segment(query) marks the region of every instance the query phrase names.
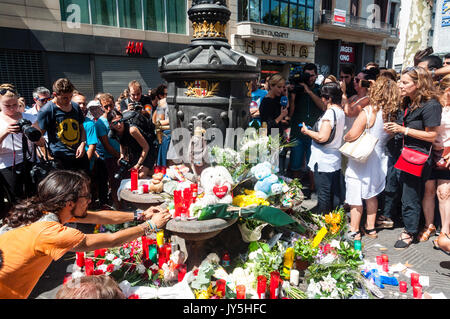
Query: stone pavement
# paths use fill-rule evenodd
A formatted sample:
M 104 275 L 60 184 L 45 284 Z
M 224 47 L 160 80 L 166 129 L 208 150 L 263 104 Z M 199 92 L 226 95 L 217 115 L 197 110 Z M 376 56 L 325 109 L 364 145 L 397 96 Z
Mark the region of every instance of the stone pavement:
M 362 242 L 364 258 L 370 262 L 376 262 L 376 256 L 383 254 L 387 254 L 389 258 L 389 267 L 398 263 L 404 264 L 410 264 L 409 268 L 423 276 L 429 276 L 429 286 L 423 286 L 423 292 L 434 294 L 444 293 L 445 298 L 450 298 L 450 257 L 445 254 L 441 251 L 433 248 L 432 240 L 438 237 L 432 237 L 426 242 L 419 243 L 410 245 L 407 249 L 401 250 L 397 250 L 393 247 L 403 228 L 396 225 L 394 229 L 379 229 L 377 240 L 364 236 L 362 238 Z M 406 298 L 412 298 L 412 289 L 410 285 L 410 278 L 401 273 L 396 277 L 400 281 L 405 281 L 409 284 L 407 294 L 399 293 L 399 287 L 386 285 L 384 289 L 380 289 L 383 294 L 385 299 L 401 299 Z M 307 211 L 313 209 L 317 203 L 317 199 L 316 194 L 312 193 L 311 199 L 303 201 L 302 206 Z

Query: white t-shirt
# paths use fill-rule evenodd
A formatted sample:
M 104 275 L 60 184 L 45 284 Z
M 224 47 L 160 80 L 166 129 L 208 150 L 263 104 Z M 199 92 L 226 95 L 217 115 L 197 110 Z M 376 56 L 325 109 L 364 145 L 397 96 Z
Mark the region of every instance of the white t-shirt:
M 313 139 L 311 147 L 311 156 L 308 165 L 313 172 L 315 164 L 317 163 L 319 172 L 333 172 L 339 170 L 341 167 L 341 153 L 338 151 L 341 146 L 344 133 L 345 121 L 345 114 L 341 107 L 332 107 L 336 115 L 336 127 L 334 139 L 329 144 L 323 145 L 318 144 Z M 328 120 L 332 128 L 334 125 L 334 115 L 332 109 L 327 109 L 319 122 L 319 131 L 323 121 Z
M 19 164 L 23 162 L 22 139 L 22 133 L 15 134 L 9 134 L 3 141 L 0 145 L 0 169 L 8 168 L 14 165 L 14 152 L 15 154 L 15 164 Z M 22 113 L 22 117 L 32 122 L 37 120 L 34 115 L 26 113 Z M 7 129 L 8 125 L 4 119 L 0 118 L 0 132 L 3 132 Z M 28 147 L 29 151 L 33 151 L 34 147 L 32 142 L 27 139 L 28 143 Z

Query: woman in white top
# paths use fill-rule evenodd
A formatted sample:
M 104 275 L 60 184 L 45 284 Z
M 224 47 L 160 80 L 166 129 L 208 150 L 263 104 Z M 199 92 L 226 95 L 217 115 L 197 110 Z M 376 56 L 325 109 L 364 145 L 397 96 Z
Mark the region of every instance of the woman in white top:
M 436 230 L 434 223 L 435 197 L 437 192 L 439 203 L 439 209 L 441 217 L 441 231 L 438 239 L 433 241 L 435 247 L 440 249 L 449 254 L 450 254 L 449 245 L 443 245 L 444 240 L 450 245 L 450 238 L 447 237 L 450 232 L 450 172 L 449 168 L 450 164 L 450 153 L 443 156 L 446 160 L 445 166 L 440 169 L 434 168 L 432 172 L 431 177 L 425 184 L 425 194 L 422 202 L 425 219 L 425 227 L 419 234 L 419 241 L 426 241 Z M 450 148 L 450 75 L 446 75 L 441 81 L 439 87 L 441 92 L 440 101 L 442 106 L 441 125 L 437 131 L 437 136 L 433 146 L 433 151 L 441 151 L 439 155 L 443 155 L 443 151 Z M 446 248 L 441 246 L 447 246 Z
M 338 83 L 326 83 L 321 90 L 321 99 L 328 108 L 323 115 L 318 121 L 317 131 L 307 128 L 304 122 L 300 132 L 312 138 L 311 153 L 310 159 L 308 165 L 313 172 L 314 176 L 314 181 L 316 186 L 318 199 L 318 213 L 325 214 L 329 212 L 341 204 L 341 189 L 340 185 L 341 169 L 341 156 L 339 149 L 342 143 L 342 139 L 344 131 L 345 115 L 341 105 L 342 95 L 342 91 Z M 334 130 L 334 137 L 332 136 Z
M 399 107 L 400 95 L 397 83 L 384 77 L 380 77 L 371 87 L 369 94 L 369 103 L 358 116 L 349 131 L 344 137 L 345 142 L 352 142 L 358 139 L 368 126 L 367 132 L 378 139 L 376 146 L 365 163 L 361 163 L 349 158 L 348 165 L 345 175 L 346 185 L 346 203 L 350 205 L 351 209 L 351 217 L 349 238 L 358 240 L 362 237 L 359 230 L 363 211 L 363 199 L 366 203 L 367 217 L 364 231 L 367 236 L 373 238 L 377 238 L 377 233 L 375 227 L 375 223 L 378 206 L 377 196 L 384 190 L 386 179 L 388 159 L 385 153 L 385 146 L 389 136 L 384 129 L 384 122 L 390 122 Z
M 23 118 L 29 120 L 30 122 L 34 120 L 34 116 L 30 114 L 21 113 L 19 109 L 18 94 L 13 85 L 0 85 L 0 219 L 4 217 L 11 204 L 24 195 L 24 187 L 27 182 L 25 176 L 29 173 L 24 171 L 23 162 L 22 134 L 21 130 L 17 122 Z M 28 146 L 28 150 L 33 151 L 33 144 L 27 139 Z M 9 205 L 5 205 L 4 198 L 8 199 Z M 42 147 L 43 143 L 42 137 L 39 143 Z

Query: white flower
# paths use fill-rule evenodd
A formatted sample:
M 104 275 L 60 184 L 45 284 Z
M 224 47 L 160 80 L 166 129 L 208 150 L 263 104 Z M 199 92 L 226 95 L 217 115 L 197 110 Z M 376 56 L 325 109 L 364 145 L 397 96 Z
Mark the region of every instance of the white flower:
M 258 258 L 258 254 L 261 254 L 263 252 L 261 248 L 260 248 L 256 250 L 250 253 L 249 252 L 248 258 L 249 260 L 253 260 Z
M 85 276 L 85 274 L 81 272 L 77 271 L 76 271 L 74 272 L 73 272 L 71 276 L 73 280 L 74 279 L 80 278 Z
M 98 265 L 97 269 L 103 271 L 105 274 L 107 271 L 107 265 L 105 264 L 103 264 L 99 266 Z
M 113 258 L 117 257 L 113 254 L 110 253 L 105 256 L 106 260 L 111 261 L 115 259 Z
M 340 241 L 333 239 L 331 243 L 330 244 L 331 247 L 334 248 L 338 248 L 336 249 L 340 248 Z
M 219 264 L 220 263 L 220 259 L 218 255 L 215 253 L 211 253 L 206 257 L 206 261 L 207 260 L 211 263 L 215 264 Z
M 142 264 L 138 264 L 136 267 L 136 271 L 140 274 L 144 274 L 146 270 L 146 267 Z
M 330 276 L 332 275 L 330 274 L 329 273 L 327 277 L 326 277 L 320 282 L 321 288 L 324 292 L 328 292 L 329 293 L 333 292 L 336 288 L 336 280 Z
M 115 258 L 112 262 L 113 266 L 114 264 L 114 269 L 117 270 L 120 268 L 123 262 L 122 259 L 118 258 L 116 260 Z
M 336 258 L 337 257 L 330 253 L 325 256 L 325 257 L 320 259 L 319 264 L 324 265 L 328 265 L 332 263 L 333 263 L 333 262 Z
M 316 295 L 321 295 L 321 287 L 319 283 L 315 283 L 315 281 L 313 280 L 311 280 L 306 292 L 309 298 L 315 298 Z

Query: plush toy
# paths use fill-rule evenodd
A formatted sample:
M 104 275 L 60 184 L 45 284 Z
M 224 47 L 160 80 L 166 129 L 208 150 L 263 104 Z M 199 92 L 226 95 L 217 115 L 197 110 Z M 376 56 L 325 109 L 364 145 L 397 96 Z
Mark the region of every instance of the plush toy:
M 258 164 L 251 169 L 251 173 L 257 180 L 254 189 L 256 191 L 255 196 L 265 199 L 269 196 L 279 194 L 288 190 L 287 185 L 283 182 L 281 183 L 277 175 L 273 174 L 272 167 L 269 162 L 264 162 Z
M 209 167 L 203 170 L 201 174 L 200 181 L 201 186 L 204 192 L 204 196 L 200 200 L 195 203 L 202 206 L 213 205 L 211 204 L 221 203 L 232 204 L 232 197 L 231 195 L 233 180 L 229 172 L 225 167 L 221 166 L 212 166 L 214 167 Z
M 149 185 L 149 192 L 157 193 L 161 193 L 163 190 L 163 173 L 157 173 L 152 175 L 152 179 L 150 184 Z

